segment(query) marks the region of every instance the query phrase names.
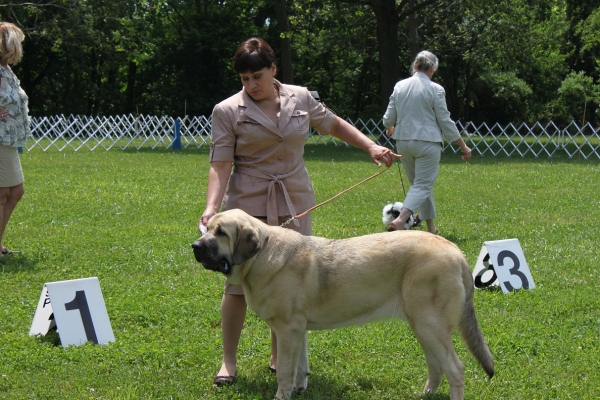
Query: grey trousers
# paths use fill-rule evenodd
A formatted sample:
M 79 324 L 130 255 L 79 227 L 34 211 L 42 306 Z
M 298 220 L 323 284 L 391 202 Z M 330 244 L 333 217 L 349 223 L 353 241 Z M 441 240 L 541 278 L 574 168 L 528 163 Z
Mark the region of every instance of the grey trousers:
M 414 213 L 419 212 L 419 217 L 423 220 L 432 219 L 437 216 L 433 192 L 433 188 L 439 172 L 439 164 L 441 157 L 442 143 L 413 140 L 400 140 L 396 143 L 398 154 L 402 155 L 401 161 L 406 173 L 411 186 L 403 203 L 403 207 L 409 209 Z

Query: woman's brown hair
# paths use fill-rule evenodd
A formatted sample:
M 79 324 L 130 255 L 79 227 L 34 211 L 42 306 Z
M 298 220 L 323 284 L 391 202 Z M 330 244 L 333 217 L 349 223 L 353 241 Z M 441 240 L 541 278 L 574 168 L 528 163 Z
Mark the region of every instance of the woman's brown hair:
M 250 38 L 240 44 L 235 53 L 233 59 L 233 68 L 236 73 L 256 72 L 265 68 L 270 68 L 276 61 L 275 55 L 270 45 L 262 39 L 258 38 Z

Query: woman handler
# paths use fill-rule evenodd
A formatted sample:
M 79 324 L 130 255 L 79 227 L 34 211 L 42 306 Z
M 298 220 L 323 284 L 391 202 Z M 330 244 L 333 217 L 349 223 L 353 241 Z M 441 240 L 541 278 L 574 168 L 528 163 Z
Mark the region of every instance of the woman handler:
M 307 88 L 283 84 L 275 79 L 277 68 L 273 49 L 261 38 L 251 38 L 240 44 L 233 57 L 233 69 L 239 74 L 243 87 L 241 91 L 215 106 L 212 115 L 212 139 L 210 155 L 206 208 L 201 217 L 199 225 L 206 225 L 211 217 L 221 209 L 226 210 L 238 208 L 271 225 L 278 225 L 315 205 L 315 195 L 303 160 L 304 146 L 311 126 L 323 134 L 330 134 L 352 145 L 363 149 L 379 167 L 382 163 L 389 167 L 398 156 L 388 149 L 375 143 L 350 124 L 337 116 L 312 97 Z M 224 354 L 221 368 L 213 382 L 217 385 L 234 383 L 236 372 L 236 353 L 246 313 L 246 303 L 241 285 L 231 285 L 227 281 L 221 306 L 223 350 Z M 311 235 L 311 220 L 309 215 L 286 226 L 305 235 Z M 276 337 L 272 334 L 270 370 L 276 371 Z

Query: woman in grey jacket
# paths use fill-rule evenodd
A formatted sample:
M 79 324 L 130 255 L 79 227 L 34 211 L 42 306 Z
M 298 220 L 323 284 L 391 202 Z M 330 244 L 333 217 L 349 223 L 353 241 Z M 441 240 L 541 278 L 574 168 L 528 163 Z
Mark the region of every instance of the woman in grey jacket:
M 431 81 L 431 78 L 438 67 L 438 58 L 429 51 L 422 51 L 416 57 L 412 66 L 413 76 L 400 81 L 396 84 L 383 119 L 383 123 L 389 136 L 396 140 L 398 154 L 402 155 L 402 163 L 411 185 L 404 201 L 400 215 L 389 225 L 389 230 L 404 229 L 404 225 L 411 215 L 418 210 L 420 218 L 426 220 L 428 232 L 439 233 L 433 221 L 437 214 L 432 190 L 438 175 L 443 140 L 459 145 L 463 154 L 462 159 L 466 161 L 471 158 L 471 150 L 461 138 L 458 130 L 447 109 L 444 88 L 440 85 Z

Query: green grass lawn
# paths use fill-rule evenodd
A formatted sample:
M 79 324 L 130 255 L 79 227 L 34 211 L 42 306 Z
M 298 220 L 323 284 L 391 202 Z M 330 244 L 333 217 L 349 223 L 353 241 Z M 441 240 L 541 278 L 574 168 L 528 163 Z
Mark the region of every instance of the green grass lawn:
M 0 399 L 272 399 L 277 387 L 275 376 L 268 372 L 269 328 L 250 311 L 239 348 L 238 382 L 232 387 L 214 389 L 211 382 L 221 362 L 220 305 L 224 276 L 205 270 L 194 261 L 190 243 L 198 237 L 197 222 L 204 207 L 208 166 L 206 150 L 78 151 L 34 150 L 20 155 L 26 178 L 26 194 L 13 215 L 5 236 L 5 246 L 23 252 L 0 259 Z M 537 288 L 504 295 L 499 289 L 475 292 L 475 305 L 482 330 L 495 357 L 496 375 L 489 381 L 457 336 L 456 349 L 465 365 L 465 399 L 596 399 L 600 397 L 600 288 L 598 247 L 600 234 L 600 163 L 591 160 L 476 157 L 464 164 L 456 154 L 444 155 L 435 192 L 439 216 L 436 221 L 443 236 L 459 245 L 473 268 L 484 241 L 518 238 Z M 309 354 L 312 373 L 307 391 L 297 399 L 417 399 L 427 376 L 425 358 L 408 326 L 400 321 L 383 321 L 371 325 L 309 333 Z M 105 346 L 89 344 L 66 348 L 56 345 L 56 336 L 30 337 L 28 333 L 44 283 L 98 276 L 116 341 Z M 398 169 L 394 168 L 313 212 L 314 235 L 341 238 L 384 231 L 380 213 L 386 203 L 404 200 Z M 307 145 L 306 158 L 319 203 L 378 171 L 361 151 L 343 147 Z M 425 398 L 447 399 L 449 392 L 445 379 L 437 395 Z

